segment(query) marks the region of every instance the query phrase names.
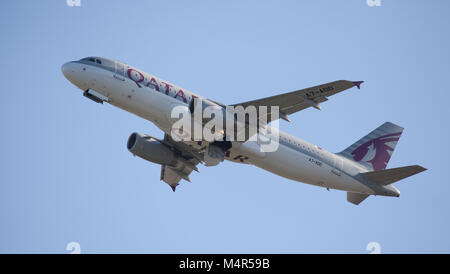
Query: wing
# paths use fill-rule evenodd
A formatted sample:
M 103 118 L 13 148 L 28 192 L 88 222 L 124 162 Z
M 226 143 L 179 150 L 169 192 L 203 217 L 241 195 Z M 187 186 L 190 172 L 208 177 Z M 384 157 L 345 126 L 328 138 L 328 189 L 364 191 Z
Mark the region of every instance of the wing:
M 198 171 L 197 167 L 198 163 L 202 162 L 203 155 L 202 152 L 186 143 L 174 141 L 168 134 L 165 134 L 163 143 L 169 146 L 176 151 L 184 160 L 184 164 L 182 168 L 178 167 L 173 167 L 165 165 L 161 165 L 161 171 L 160 180 L 165 182 L 175 191 L 176 187 L 181 179 L 183 179 L 190 182 L 189 174 L 194 170 Z
M 355 82 L 342 80 L 332 82 L 308 88 L 274 96 L 232 105 L 233 106 L 241 106 L 246 107 L 252 105 L 258 108 L 258 106 L 267 106 L 268 108 L 267 112 L 270 113 L 270 106 L 279 106 L 280 116 L 279 118 L 289 121 L 288 115 L 310 107 L 320 109 L 320 103 L 327 101 L 327 97 L 331 96 L 335 94 L 355 86 L 359 89 L 363 81 L 357 81 Z M 267 122 L 274 120 L 269 116 Z
M 168 166 L 164 165 L 161 166 L 161 171 L 160 180 L 161 180 L 167 183 L 172 189 L 175 193 L 176 188 L 179 184 L 180 179 L 184 179 L 190 182 L 189 175 L 192 171 L 193 169 L 181 172 L 174 169 Z

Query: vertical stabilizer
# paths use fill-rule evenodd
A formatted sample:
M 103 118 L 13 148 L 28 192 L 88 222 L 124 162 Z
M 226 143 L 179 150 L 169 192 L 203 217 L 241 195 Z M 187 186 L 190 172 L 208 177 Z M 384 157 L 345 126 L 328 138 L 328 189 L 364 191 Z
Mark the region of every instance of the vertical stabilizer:
M 403 131 L 403 128 L 390 122 L 387 122 L 382 125 L 368 134 L 346 149 L 338 154 L 354 161 L 366 167 L 369 171 L 384 170 L 386 167 Z

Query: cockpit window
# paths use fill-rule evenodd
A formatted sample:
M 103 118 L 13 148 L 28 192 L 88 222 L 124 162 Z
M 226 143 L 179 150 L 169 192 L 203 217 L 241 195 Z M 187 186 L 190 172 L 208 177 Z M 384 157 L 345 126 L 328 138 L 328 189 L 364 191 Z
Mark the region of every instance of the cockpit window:
M 99 59 L 92 57 L 87 57 L 80 60 L 81 61 L 87 61 L 99 64 L 102 64 L 102 61 Z

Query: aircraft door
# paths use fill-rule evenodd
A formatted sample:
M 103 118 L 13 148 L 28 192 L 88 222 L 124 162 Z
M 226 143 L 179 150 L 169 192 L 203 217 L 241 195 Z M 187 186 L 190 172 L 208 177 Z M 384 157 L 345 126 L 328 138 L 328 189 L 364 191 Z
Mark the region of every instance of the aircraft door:
M 122 63 L 118 61 L 115 61 L 115 69 L 114 78 L 118 79 L 119 80 L 124 81 L 125 79 L 125 65 Z

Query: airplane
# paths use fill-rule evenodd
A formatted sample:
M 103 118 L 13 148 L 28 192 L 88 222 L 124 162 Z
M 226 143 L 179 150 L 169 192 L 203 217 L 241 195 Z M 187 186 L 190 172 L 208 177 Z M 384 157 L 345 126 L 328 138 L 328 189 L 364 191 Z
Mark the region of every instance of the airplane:
M 174 141 L 173 121 L 170 115 L 172 109 L 177 106 L 191 109 L 193 101 L 199 101 L 220 108 L 227 106 L 196 94 L 120 61 L 101 57 L 87 57 L 76 61 L 71 61 L 62 65 L 62 73 L 70 82 L 83 91 L 83 95 L 97 103 L 108 103 L 145 119 L 153 123 L 164 132 L 164 139 L 159 139 L 143 133 L 132 133 L 127 142 L 127 148 L 134 155 L 161 166 L 160 179 L 169 185 L 174 192 L 181 180 L 191 181 L 189 175 L 194 171 L 199 171 L 196 165 L 214 166 L 225 160 L 243 164 L 253 165 L 288 179 L 330 189 L 346 191 L 348 202 L 358 205 L 370 195 L 400 197 L 400 192 L 393 183 L 426 170 L 423 166 L 415 165 L 385 169 L 404 129 L 390 122 L 386 122 L 347 148 L 338 153 L 331 153 L 322 148 L 278 130 L 278 148 L 272 152 L 262 152 L 257 142 L 248 140 L 238 141 Z M 278 106 L 279 118 L 290 122 L 289 115 L 311 107 L 321 109 L 320 103 L 327 101 L 328 97 L 354 87 L 359 89 L 363 81 L 338 80 L 333 82 L 269 97 L 231 105 L 232 106 Z

